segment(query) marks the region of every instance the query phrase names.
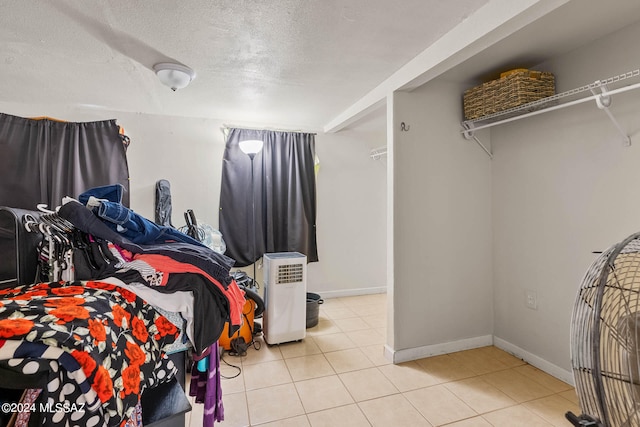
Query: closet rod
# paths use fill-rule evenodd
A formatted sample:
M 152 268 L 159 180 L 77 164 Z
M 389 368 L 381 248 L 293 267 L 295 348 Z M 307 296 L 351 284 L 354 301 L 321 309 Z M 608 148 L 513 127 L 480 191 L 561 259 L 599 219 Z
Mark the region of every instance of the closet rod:
M 387 148 L 388 147 L 385 146 L 377 148 L 371 150 L 370 153 L 370 157 L 375 160 L 378 160 L 387 154 Z
M 538 110 L 490 123 L 484 125 L 476 126 L 469 122 L 463 122 L 464 130 L 460 132 L 463 134 L 473 134 L 475 131 L 503 124 L 525 118 L 575 105 L 598 99 L 604 94 L 591 95 L 591 96 L 572 101 Z M 629 85 L 624 87 L 607 91 L 605 96 L 608 96 L 633 90 L 640 88 L 640 83 Z

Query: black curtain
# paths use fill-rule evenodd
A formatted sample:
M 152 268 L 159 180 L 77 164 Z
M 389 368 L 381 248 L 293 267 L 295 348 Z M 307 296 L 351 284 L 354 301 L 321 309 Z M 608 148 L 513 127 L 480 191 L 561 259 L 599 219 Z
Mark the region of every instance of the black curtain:
M 64 196 L 77 197 L 86 190 L 94 187 L 119 183 L 124 186 L 123 204 L 129 206 L 129 176 L 125 148 L 118 126 L 114 120 L 80 123 L 62 122 L 45 119 L 40 120 L 23 118 L 0 113 L 0 206 L 6 206 L 34 210 L 37 204 L 45 203 L 52 208 L 60 205 Z
M 265 253 L 282 252 L 299 252 L 306 255 L 308 262 L 318 261 L 316 239 L 316 193 L 314 168 L 315 148 L 315 134 L 242 129 L 230 129 L 223 158 L 219 226 L 227 247 L 226 255 L 234 259 L 238 267 L 250 265 Z M 259 139 L 264 142 L 263 148 L 253 160 L 239 149 L 239 141 Z M 253 169 L 253 187 L 252 182 L 252 165 Z

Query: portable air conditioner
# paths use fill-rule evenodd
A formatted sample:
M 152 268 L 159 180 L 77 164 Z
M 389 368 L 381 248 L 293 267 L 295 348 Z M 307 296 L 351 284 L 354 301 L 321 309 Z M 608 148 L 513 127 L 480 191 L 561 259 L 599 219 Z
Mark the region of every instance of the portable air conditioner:
M 306 256 L 297 252 L 282 252 L 280 253 L 268 253 L 264 255 L 264 282 L 265 308 L 263 318 L 263 332 L 265 340 L 268 344 L 276 344 L 304 339 L 306 332 L 306 268 L 307 260 Z

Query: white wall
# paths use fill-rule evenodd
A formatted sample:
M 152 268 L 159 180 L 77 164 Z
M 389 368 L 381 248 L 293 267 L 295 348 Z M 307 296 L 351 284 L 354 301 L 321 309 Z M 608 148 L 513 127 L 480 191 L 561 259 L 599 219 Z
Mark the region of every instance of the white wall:
M 594 102 L 564 109 L 492 128 L 491 138 L 494 154 L 493 164 L 494 288 L 495 336 L 500 339 L 562 370 L 570 371 L 569 329 L 572 308 L 581 279 L 595 256 L 590 252 L 604 249 L 640 229 L 640 139 L 637 134 L 640 129 L 640 90 L 614 96 L 611 111 L 632 137 L 633 145 L 625 148 L 616 129 L 604 112 L 598 110 Z M 554 73 L 557 79 L 557 90 L 561 92 L 638 68 L 640 25 L 634 25 L 615 34 L 537 67 Z M 525 309 L 525 293 L 527 289 L 536 291 L 538 300 L 538 310 Z
M 464 140 L 460 134 L 460 95 L 464 88 L 456 83 L 432 82 L 411 93 L 395 92 L 393 106 L 393 157 L 394 272 L 393 283 L 393 339 L 388 340 L 393 347 L 395 361 L 407 360 L 450 350 L 448 343 L 462 341 L 464 346 L 480 337 L 490 344 L 493 330 L 492 293 L 491 160 L 475 143 Z M 399 130 L 402 122 L 410 129 L 405 132 Z
M 317 231 L 320 262 L 309 264 L 308 269 L 309 289 L 326 297 L 332 297 L 370 293 L 386 292 L 386 251 L 387 247 L 386 232 L 386 159 L 373 160 L 370 156 L 370 150 L 386 145 L 386 124 L 384 115 L 376 114 L 370 118 L 338 133 L 316 135 L 316 151 L 320 161 L 320 168 L 317 178 Z
M 119 120 L 132 140 L 127 154 L 130 170 L 131 208 L 149 219 L 154 219 L 155 185 L 159 179 L 166 179 L 171 183 L 172 206 L 172 223 L 177 227 L 185 224 L 184 213 L 188 208 L 193 210 L 199 222 L 210 224 L 217 228 L 222 159 L 224 148 L 224 139 L 221 129 L 222 123 L 214 120 L 197 119 L 144 115 L 137 115 Z

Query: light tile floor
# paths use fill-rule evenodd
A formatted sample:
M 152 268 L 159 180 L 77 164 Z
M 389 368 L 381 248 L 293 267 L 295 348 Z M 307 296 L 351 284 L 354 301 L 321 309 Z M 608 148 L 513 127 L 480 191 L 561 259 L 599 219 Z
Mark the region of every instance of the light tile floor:
M 493 346 L 447 354 L 394 365 L 383 357 L 386 328 L 386 294 L 328 299 L 321 306 L 318 326 L 307 330 L 307 337 L 300 342 L 269 346 L 259 339 L 263 346 L 258 350 L 250 348 L 245 357 L 235 357 L 225 354 L 223 360 L 242 369 L 236 378 L 222 380 L 225 420 L 217 425 L 225 427 L 254 426 L 302 427 L 415 426 L 485 427 L 551 426 L 566 427 L 571 424 L 563 417 L 566 411 L 579 412 L 577 397 L 573 387 Z M 193 403 L 193 409 L 187 416 L 186 427 L 202 427 L 202 405 Z M 221 373 L 232 378 L 239 370 L 221 363 Z

